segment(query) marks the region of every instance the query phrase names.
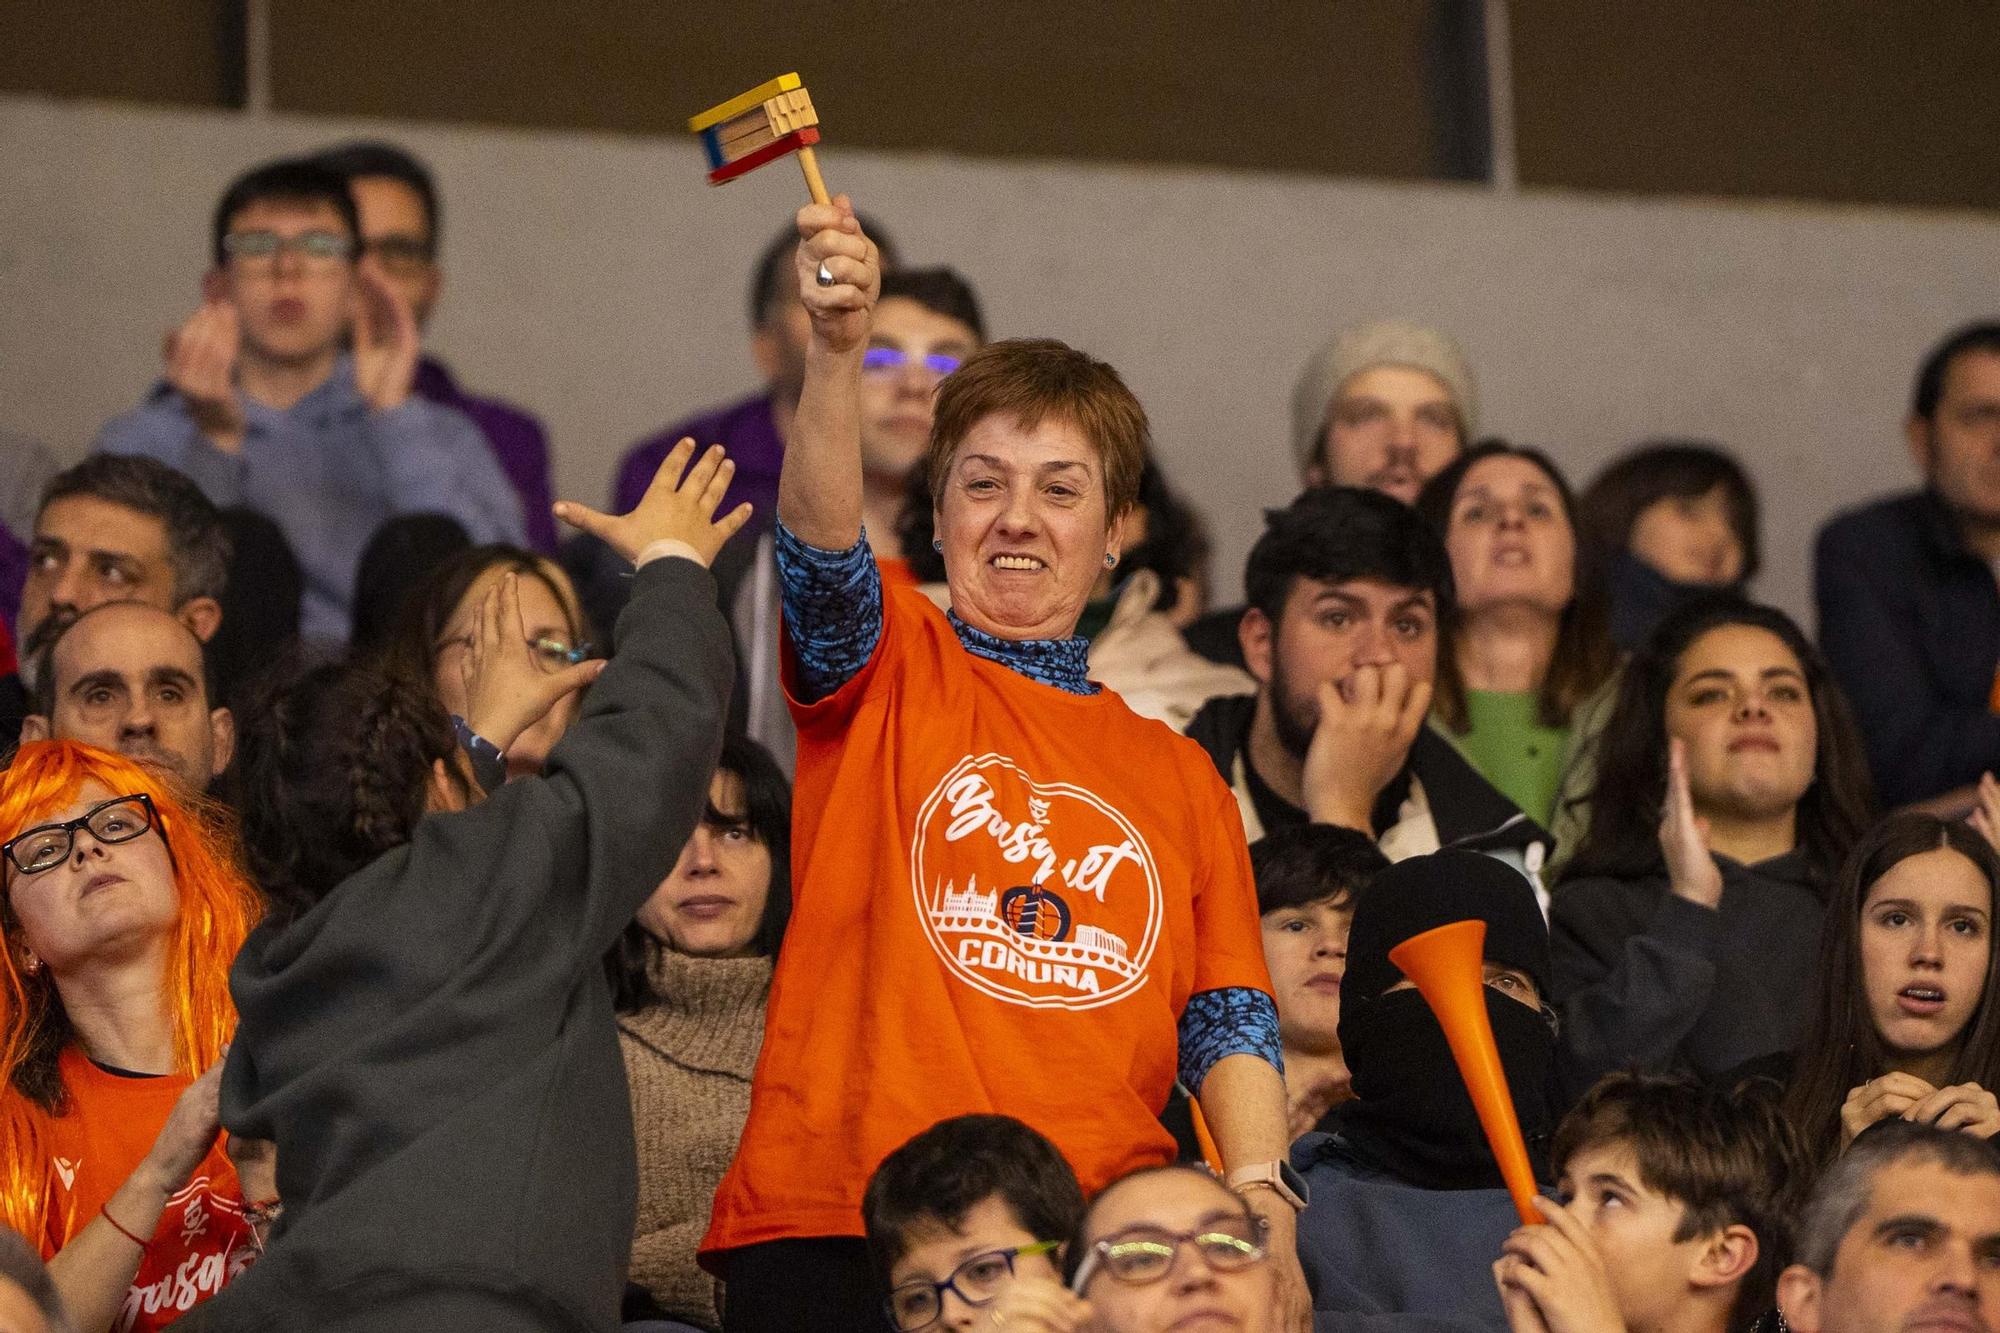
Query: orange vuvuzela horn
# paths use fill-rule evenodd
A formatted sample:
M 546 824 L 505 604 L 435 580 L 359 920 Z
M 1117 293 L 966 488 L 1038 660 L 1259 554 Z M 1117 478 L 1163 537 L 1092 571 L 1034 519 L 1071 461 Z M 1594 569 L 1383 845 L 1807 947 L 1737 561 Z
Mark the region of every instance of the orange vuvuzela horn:
M 1419 933 L 1389 951 L 1388 957 L 1417 987 L 1441 1026 L 1521 1221 L 1531 1225 L 1544 1221 L 1534 1204 L 1537 1188 L 1486 1008 L 1483 953 L 1486 922 L 1466 919 Z

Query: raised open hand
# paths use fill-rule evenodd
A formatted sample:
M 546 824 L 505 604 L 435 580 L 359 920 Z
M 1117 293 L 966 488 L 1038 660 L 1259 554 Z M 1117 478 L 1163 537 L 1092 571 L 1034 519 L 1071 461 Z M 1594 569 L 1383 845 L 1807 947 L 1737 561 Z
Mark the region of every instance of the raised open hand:
M 422 342 L 413 312 L 369 260 L 355 266 L 356 289 L 352 312 L 354 374 L 358 390 L 374 410 L 387 411 L 406 401 L 413 388 Z
M 235 306 L 223 300 L 206 301 L 184 324 L 167 336 L 164 348 L 165 378 L 185 402 L 198 429 L 219 448 L 232 454 L 241 450 L 245 421 L 233 376 L 240 347 L 240 324 Z
M 826 205 L 811 204 L 798 211 L 797 225 L 802 241 L 795 260 L 802 300 L 812 320 L 814 342 L 825 351 L 849 352 L 866 344 L 880 287 L 880 250 L 862 232 L 849 196 L 842 194 Z M 823 270 L 832 280 L 822 285 L 817 278 Z
M 1675 895 L 1711 908 L 1719 907 L 1723 891 L 1722 873 L 1711 855 L 1707 823 L 1695 813 L 1688 780 L 1685 745 L 1678 737 L 1669 739 L 1669 763 L 1659 838 L 1668 870 L 1671 889 Z
M 683 438 L 667 455 L 638 505 L 625 516 L 608 515 L 572 501 L 560 501 L 553 507 L 557 518 L 605 542 L 624 559 L 634 562 L 649 545 L 662 540 L 678 540 L 694 550 L 703 564 L 708 565 L 725 542 L 744 526 L 752 512 L 750 504 L 742 503 L 718 521 L 713 518 L 728 489 L 735 467 L 720 445 L 712 446 L 689 468 L 696 447 L 693 438 Z
M 526 729 L 547 714 L 564 696 L 592 682 L 607 664 L 604 660 L 588 661 L 550 671 L 532 646 L 520 606 L 519 575 L 509 572 L 483 597 L 470 646 L 462 659 L 461 670 L 467 702 L 466 723 L 474 733 L 505 752 Z

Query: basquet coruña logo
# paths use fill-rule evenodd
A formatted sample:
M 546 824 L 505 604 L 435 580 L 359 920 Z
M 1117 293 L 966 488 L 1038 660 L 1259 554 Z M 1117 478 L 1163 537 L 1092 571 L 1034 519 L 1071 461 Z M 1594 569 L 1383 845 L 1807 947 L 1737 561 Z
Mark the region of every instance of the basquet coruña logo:
M 915 905 L 928 938 L 947 967 L 968 984 L 997 999 L 1036 1008 L 1088 1009 L 1114 1002 L 1142 985 L 1162 927 L 1163 903 L 1157 864 L 1142 834 L 1120 810 L 1085 788 L 1065 783 L 1039 783 L 1005 755 L 989 754 L 964 759 L 941 778 L 919 811 L 909 862 Z

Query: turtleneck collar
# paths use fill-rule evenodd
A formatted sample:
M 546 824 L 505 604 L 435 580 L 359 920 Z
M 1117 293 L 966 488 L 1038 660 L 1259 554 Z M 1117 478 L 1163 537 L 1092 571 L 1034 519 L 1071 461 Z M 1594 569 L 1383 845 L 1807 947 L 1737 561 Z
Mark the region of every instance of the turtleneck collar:
M 629 1036 L 683 1066 L 749 1077 L 761 1045 L 765 1008 L 774 960 L 766 955 L 732 959 L 697 958 L 662 948 L 655 950 L 646 970 L 657 999 L 638 1011 L 618 1016 L 619 1027 Z
M 999 664 L 1039 682 L 1078 695 L 1094 695 L 1101 689 L 1087 676 L 1088 639 L 1075 635 L 1060 639 L 1011 640 L 988 634 L 965 623 L 953 612 L 947 611 L 948 620 L 961 643 L 968 652 Z

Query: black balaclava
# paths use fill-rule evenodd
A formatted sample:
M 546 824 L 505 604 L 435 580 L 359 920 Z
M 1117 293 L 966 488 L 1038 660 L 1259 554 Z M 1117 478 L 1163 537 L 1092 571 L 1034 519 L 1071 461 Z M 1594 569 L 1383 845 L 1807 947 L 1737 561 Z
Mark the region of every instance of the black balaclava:
M 1549 995 L 1551 968 L 1547 931 L 1532 889 L 1521 873 L 1488 856 L 1460 850 L 1447 850 L 1403 861 L 1378 874 L 1360 897 L 1352 922 L 1338 1031 L 1356 1099 L 1336 1108 L 1333 1119 L 1342 1138 L 1364 1160 L 1404 1182 L 1430 1189 L 1485 1189 L 1505 1186 L 1440 1026 L 1417 989 L 1389 991 L 1404 975 L 1387 957 L 1390 949 L 1433 927 L 1474 918 L 1487 922 L 1484 960 L 1528 974 L 1544 997 Z M 1485 986 L 1486 1007 L 1537 1180 L 1547 1181 L 1546 1146 L 1555 1121 L 1555 1031 L 1543 1015 L 1517 999 Z

